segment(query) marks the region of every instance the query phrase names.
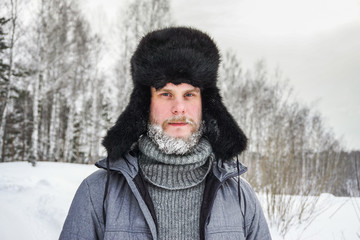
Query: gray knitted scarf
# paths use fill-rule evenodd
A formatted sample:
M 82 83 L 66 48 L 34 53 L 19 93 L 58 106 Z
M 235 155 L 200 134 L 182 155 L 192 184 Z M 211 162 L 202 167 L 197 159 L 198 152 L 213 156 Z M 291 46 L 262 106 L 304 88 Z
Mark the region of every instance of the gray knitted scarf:
M 147 136 L 142 136 L 139 141 L 139 149 L 142 154 L 140 154 L 139 161 L 140 167 L 144 173 L 146 180 L 158 187 L 171 190 L 183 189 L 192 187 L 203 181 L 211 168 L 211 160 L 209 160 L 212 150 L 210 143 L 205 139 L 203 137 L 190 153 L 183 155 L 168 155 L 159 150 L 156 144 Z
M 145 179 L 151 184 L 148 184 L 149 193 L 153 201 L 156 215 L 158 222 L 158 236 L 159 240 L 169 239 L 199 239 L 200 211 L 205 183 L 204 179 L 210 171 L 213 159 L 212 149 L 210 143 L 205 139 L 200 139 L 198 144 L 192 151 L 185 155 L 169 155 L 162 153 L 154 142 L 148 136 L 142 136 L 139 141 L 139 165 L 143 172 Z

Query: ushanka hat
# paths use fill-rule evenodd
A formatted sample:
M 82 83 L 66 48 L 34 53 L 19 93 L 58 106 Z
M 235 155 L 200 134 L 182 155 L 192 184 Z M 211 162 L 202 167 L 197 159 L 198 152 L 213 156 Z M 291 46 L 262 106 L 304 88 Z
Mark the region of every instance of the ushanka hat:
M 142 38 L 131 60 L 131 73 L 134 87 L 128 105 L 118 118 L 116 123 L 107 133 L 102 143 L 107 150 L 110 161 L 114 161 L 130 150 L 131 146 L 137 141 L 141 135 L 147 132 L 149 117 L 151 94 L 150 87 L 161 88 L 168 83 L 178 84 L 187 83 L 200 88 L 202 100 L 202 115 L 205 126 L 203 134 L 209 141 L 217 158 L 228 160 L 239 154 L 246 148 L 247 138 L 223 104 L 219 91 L 216 85 L 220 60 L 219 52 L 215 44 L 207 34 L 193 28 L 177 27 L 172 27 L 150 32 Z

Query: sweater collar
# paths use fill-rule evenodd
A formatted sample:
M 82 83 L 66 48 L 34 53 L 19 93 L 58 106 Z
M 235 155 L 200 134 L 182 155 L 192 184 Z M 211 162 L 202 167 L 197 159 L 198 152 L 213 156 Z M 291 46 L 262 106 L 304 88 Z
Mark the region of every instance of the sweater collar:
M 221 182 L 222 182 L 231 177 L 235 177 L 239 174 L 241 175 L 247 171 L 247 167 L 243 165 L 243 164 L 239 162 L 239 171 L 238 173 L 237 167 L 237 162 L 235 161 L 228 162 L 228 161 L 224 162 L 217 158 L 212 166 L 212 172 L 215 177 Z M 129 175 L 131 178 L 135 178 L 139 173 L 138 158 L 128 152 L 124 156 L 120 158 L 115 161 L 110 161 L 109 166 L 110 171 L 119 172 L 117 173 L 125 174 Z M 107 169 L 106 162 L 107 158 L 105 158 L 95 163 L 98 168 Z
M 169 190 L 176 190 L 189 188 L 200 184 L 205 178 L 211 169 L 211 165 L 214 157 L 210 143 L 205 139 L 201 139 L 192 151 L 184 155 L 174 155 L 164 154 L 152 140 L 146 136 L 139 139 L 139 148 L 140 152 L 139 157 L 139 164 L 144 174 L 146 180 L 155 186 Z

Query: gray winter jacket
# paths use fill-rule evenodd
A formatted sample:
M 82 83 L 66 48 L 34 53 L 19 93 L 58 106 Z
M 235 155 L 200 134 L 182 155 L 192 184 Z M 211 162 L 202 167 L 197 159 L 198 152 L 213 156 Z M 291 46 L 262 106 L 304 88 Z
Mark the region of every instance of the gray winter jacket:
M 60 235 L 60 240 L 91 239 L 119 239 L 136 240 L 157 239 L 157 224 L 153 205 L 137 163 L 137 158 L 128 154 L 123 158 L 110 164 L 110 177 L 105 202 L 104 195 L 107 176 L 107 171 L 101 169 L 92 174 L 84 180 L 77 191 Z M 271 239 L 268 227 L 258 200 L 253 190 L 245 180 L 240 180 L 241 209 L 239 205 L 238 184 L 238 170 L 236 165 L 217 162 L 209 174 L 206 181 L 200 219 L 200 238 L 208 240 L 238 239 L 243 240 L 250 240 L 254 239 L 263 240 Z M 95 163 L 98 167 L 106 169 L 106 160 Z M 246 167 L 240 164 L 239 169 L 240 175 L 246 171 Z M 103 213 L 103 202 L 105 211 Z

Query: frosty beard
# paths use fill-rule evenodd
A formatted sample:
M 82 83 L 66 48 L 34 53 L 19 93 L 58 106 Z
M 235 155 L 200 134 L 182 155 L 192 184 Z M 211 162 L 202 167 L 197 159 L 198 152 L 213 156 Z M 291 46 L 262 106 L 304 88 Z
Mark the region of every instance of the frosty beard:
M 201 123 L 196 131 L 192 133 L 189 137 L 185 138 L 180 138 L 172 137 L 166 134 L 163 130 L 162 126 L 149 122 L 148 125 L 148 130 L 147 134 L 150 139 L 158 146 L 160 150 L 166 154 L 184 155 L 192 150 L 198 143 L 201 137 L 203 132 L 203 128 Z

